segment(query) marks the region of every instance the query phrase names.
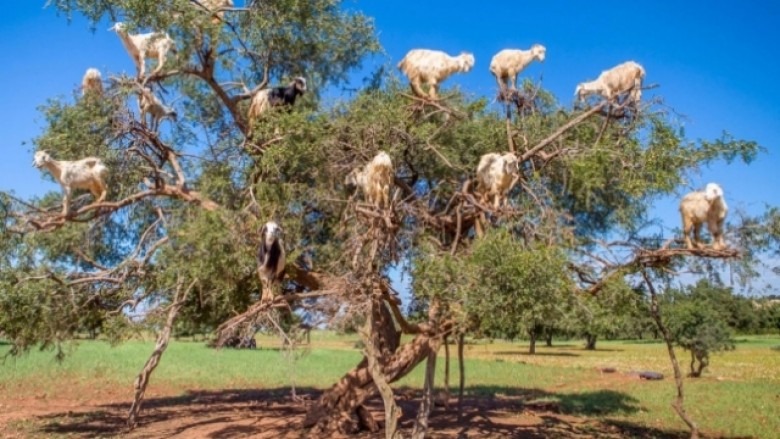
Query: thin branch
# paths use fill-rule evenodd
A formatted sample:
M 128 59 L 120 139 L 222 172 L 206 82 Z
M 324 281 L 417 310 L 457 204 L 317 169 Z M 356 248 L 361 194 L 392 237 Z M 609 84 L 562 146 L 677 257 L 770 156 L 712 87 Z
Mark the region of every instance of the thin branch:
M 600 111 L 607 103 L 607 101 L 603 101 L 590 109 L 566 123 L 553 133 L 533 147 L 521 155 L 519 159 L 520 162 L 524 162 L 532 157 L 567 131 L 592 115 Z

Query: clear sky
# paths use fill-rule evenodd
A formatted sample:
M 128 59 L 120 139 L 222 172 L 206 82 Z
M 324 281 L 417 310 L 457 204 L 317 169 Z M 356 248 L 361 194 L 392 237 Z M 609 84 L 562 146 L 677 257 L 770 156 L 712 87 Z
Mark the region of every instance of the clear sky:
M 565 105 L 571 105 L 576 83 L 596 78 L 601 71 L 627 60 L 636 60 L 648 71 L 645 83 L 661 85 L 644 96 L 662 95 L 672 111 L 686 116 L 685 129 L 690 139 L 713 139 L 725 130 L 740 138 L 755 140 L 768 149 L 753 166 L 719 164 L 701 170 L 680 193 L 715 180 L 721 184 L 732 211 L 762 212 L 764 204 L 780 205 L 778 144 L 780 140 L 780 52 L 780 1 L 729 2 L 716 0 L 627 2 L 606 0 L 589 10 L 585 2 L 553 0 L 488 2 L 432 0 L 420 1 L 394 0 L 345 1 L 345 5 L 374 17 L 386 55 L 371 62 L 395 64 L 412 48 L 440 49 L 455 55 L 461 51 L 473 52 L 477 61 L 471 73 L 455 75 L 444 83 L 445 89 L 456 85 L 469 94 L 494 97 L 497 85 L 487 69 L 492 55 L 503 48 L 528 48 L 536 42 L 547 47 L 546 62 L 533 64 L 522 74 L 542 82 Z M 87 21 L 78 16 L 70 23 L 51 8 L 44 8 L 45 0 L 8 1 L 0 18 L 0 40 L 7 60 L 0 72 L 0 141 L 4 156 L 0 163 L 0 190 L 13 190 L 20 196 L 39 194 L 58 187 L 43 180 L 39 171 L 31 167 L 30 140 L 42 130 L 42 119 L 35 108 L 53 96 L 70 96 L 87 67 L 98 67 L 105 75 L 134 69 L 116 34 L 106 31 L 110 23 L 101 24 L 93 34 Z M 658 201 L 654 211 L 669 228 L 678 227 L 677 198 Z

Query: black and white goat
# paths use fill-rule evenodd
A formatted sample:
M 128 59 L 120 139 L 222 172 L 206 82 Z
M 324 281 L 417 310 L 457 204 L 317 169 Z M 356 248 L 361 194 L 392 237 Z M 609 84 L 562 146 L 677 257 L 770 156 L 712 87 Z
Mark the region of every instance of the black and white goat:
M 297 77 L 286 87 L 281 87 L 269 88 L 258 91 L 254 96 L 251 101 L 248 113 L 249 119 L 253 119 L 258 117 L 272 107 L 283 106 L 293 106 L 298 96 L 302 95 L 307 89 L 306 80 L 302 77 Z
M 273 286 L 283 279 L 285 269 L 286 257 L 283 240 L 283 229 L 275 222 L 269 220 L 262 228 L 260 232 L 261 242 L 257 253 L 258 273 L 262 283 L 262 301 L 273 300 Z

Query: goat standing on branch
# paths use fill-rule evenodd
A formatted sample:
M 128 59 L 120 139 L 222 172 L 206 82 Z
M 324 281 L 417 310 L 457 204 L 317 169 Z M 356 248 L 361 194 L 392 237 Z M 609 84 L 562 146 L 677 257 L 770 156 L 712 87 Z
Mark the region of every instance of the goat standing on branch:
M 416 95 L 436 100 L 438 84 L 457 72 L 469 72 L 476 60 L 472 54 L 464 52 L 454 58 L 441 51 L 422 49 L 413 49 L 399 62 L 398 67 L 410 80 L 411 86 Z M 428 96 L 421 88 L 421 83 L 427 83 L 430 87 Z
M 126 29 L 126 25 L 121 22 L 117 22 L 108 30 L 116 32 L 135 64 L 137 69 L 137 76 L 142 79 L 145 75 L 145 58 L 156 58 L 158 62 L 156 67 L 152 75 L 159 73 L 162 69 L 167 57 L 169 51 L 175 53 L 176 49 L 174 42 L 166 32 L 155 32 L 140 34 L 129 34 Z
M 224 13 L 223 8 L 231 8 L 235 6 L 232 0 L 199 0 L 199 3 L 208 10 L 213 13 L 212 23 L 216 24 L 224 20 Z
M 681 213 L 684 237 L 688 249 L 701 248 L 700 231 L 702 224 L 706 222 L 709 231 L 713 239 L 712 249 L 721 250 L 725 248 L 723 233 L 723 228 L 725 217 L 728 211 L 728 207 L 723 197 L 723 190 L 717 183 L 709 183 L 703 191 L 698 191 L 687 194 L 681 201 L 679 209 Z M 691 241 L 691 231 L 693 231 L 694 242 Z
M 497 153 L 489 153 L 482 156 L 477 168 L 477 192 L 481 193 L 483 198 L 488 201 L 492 198 L 494 208 L 498 208 L 507 204 L 507 194 L 512 189 L 519 179 L 519 163 L 518 159 L 514 153 L 509 152 L 502 155 Z
M 141 87 L 139 94 L 139 105 L 141 121 L 144 126 L 147 126 L 147 115 L 151 115 L 151 122 L 149 126 L 150 130 L 154 132 L 158 129 L 160 123 L 163 118 L 170 118 L 174 123 L 177 119 L 177 115 L 176 111 L 166 106 L 153 94 L 151 90 L 145 87 Z
M 366 166 L 355 169 L 346 177 L 345 184 L 358 186 L 363 192 L 367 201 L 378 208 L 389 207 L 389 193 L 393 183 L 395 173 L 392 161 L 389 155 L 382 151 L 377 154 Z
M 305 78 L 301 77 L 297 77 L 286 87 L 277 87 L 258 91 L 252 98 L 248 112 L 248 117 L 251 121 L 267 111 L 272 107 L 282 106 L 283 105 L 291 107 L 295 102 L 298 97 L 308 90 Z
M 82 96 L 86 96 L 86 95 L 91 93 L 98 97 L 102 95 L 103 91 L 102 80 L 101 72 L 95 68 L 89 68 L 85 73 L 82 80 Z
M 39 151 L 35 153 L 32 165 L 37 168 L 46 168 L 61 185 L 64 193 L 62 215 L 67 217 L 70 199 L 74 189 L 88 189 L 93 195 L 98 203 L 105 199 L 107 188 L 104 179 L 108 170 L 99 158 L 90 157 L 75 161 L 55 161 L 46 151 Z
M 628 61 L 609 70 L 604 70 L 596 80 L 587 82 L 580 83 L 576 88 L 575 93 L 576 98 L 580 101 L 584 101 L 586 96 L 593 94 L 598 94 L 610 101 L 616 100 L 620 94 L 630 91 L 629 99 L 637 105 L 641 99 L 641 91 L 642 85 L 645 75 L 645 71 L 643 67 L 634 61 Z
M 262 294 L 261 301 L 272 301 L 274 296 L 273 287 L 283 278 L 286 264 L 286 255 L 283 240 L 283 229 L 275 222 L 269 220 L 262 228 L 260 232 L 261 243 L 257 254 L 258 272 L 262 285 Z
M 517 76 L 532 62 L 536 59 L 543 63 L 545 59 L 546 47 L 535 43 L 529 50 L 509 49 L 505 49 L 499 52 L 492 58 L 490 66 L 490 71 L 496 79 L 502 91 L 506 89 L 506 81 L 509 80 L 511 85 L 511 89 L 516 89 Z

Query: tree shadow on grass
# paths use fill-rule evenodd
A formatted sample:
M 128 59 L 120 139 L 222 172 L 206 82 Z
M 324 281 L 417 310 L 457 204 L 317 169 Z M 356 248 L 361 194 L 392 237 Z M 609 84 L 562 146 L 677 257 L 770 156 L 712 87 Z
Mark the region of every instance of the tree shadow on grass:
M 630 340 L 625 340 L 621 341 L 622 343 L 627 344 L 637 344 L 641 345 L 646 344 L 660 344 L 664 343 L 664 339 L 658 338 L 660 339 L 652 339 Z
M 550 392 L 540 389 L 520 389 L 501 386 L 472 386 L 467 388 L 467 394 L 488 401 L 497 398 L 502 398 L 513 401 L 521 408 L 538 408 L 542 407 L 554 412 L 562 414 L 591 416 L 596 415 L 623 415 L 636 413 L 640 410 L 639 401 L 635 398 L 625 393 L 608 389 L 574 393 L 564 393 Z
M 550 352 L 538 351 L 534 354 L 530 354 L 527 350 L 518 350 L 516 351 L 499 351 L 493 352 L 494 355 L 507 356 L 511 355 L 534 356 L 538 356 L 542 357 L 546 356 L 561 357 L 577 357 L 582 354 L 567 352 Z
M 238 437 L 271 438 L 297 438 L 311 435 L 300 426 L 308 407 L 307 403 L 292 400 L 289 387 L 268 390 L 232 389 L 213 391 L 193 391 L 181 396 L 150 398 L 144 404 L 138 427 L 129 433 L 124 426 L 129 403 L 111 403 L 74 411 L 56 412 L 37 416 L 37 432 L 52 435 L 66 435 L 83 438 L 92 438 L 116 436 L 134 438 L 178 437 L 219 438 Z M 430 438 L 479 437 L 538 438 L 573 438 L 592 437 L 615 438 L 661 438 L 666 439 L 687 437 L 687 432 L 661 430 L 623 421 L 619 422 L 597 418 L 602 416 L 631 414 L 639 410 L 638 401 L 626 393 L 608 390 L 567 394 L 535 389 L 525 389 L 495 386 L 472 386 L 466 389 L 462 418 L 458 419 L 456 394 L 450 395 L 448 410 L 440 406 L 434 407 L 430 420 Z M 422 394 L 419 388 L 396 388 L 396 399 L 403 412 L 400 425 L 407 432 L 411 431 Z M 384 415 L 381 398 L 368 401 L 367 407 L 381 424 Z M 321 391 L 307 388 L 296 391 L 310 403 L 320 396 Z M 384 432 L 380 431 L 352 436 L 362 438 L 383 438 Z
M 590 350 L 586 349 L 584 343 L 575 345 L 568 344 L 570 345 L 563 344 L 561 345 L 545 346 L 541 349 L 550 350 L 568 351 L 585 352 L 623 352 L 625 349 L 611 348 L 604 348 L 597 346 L 595 350 Z

